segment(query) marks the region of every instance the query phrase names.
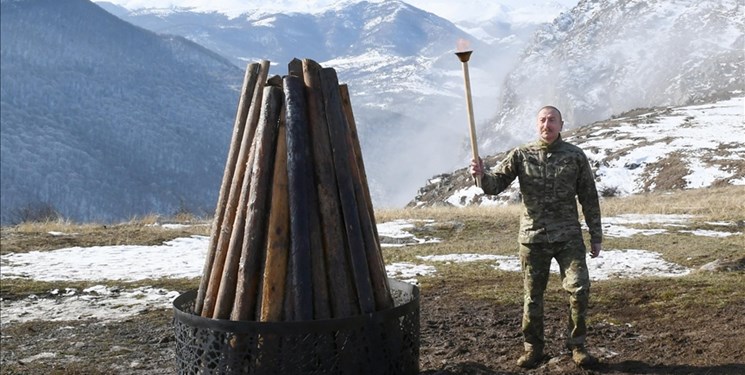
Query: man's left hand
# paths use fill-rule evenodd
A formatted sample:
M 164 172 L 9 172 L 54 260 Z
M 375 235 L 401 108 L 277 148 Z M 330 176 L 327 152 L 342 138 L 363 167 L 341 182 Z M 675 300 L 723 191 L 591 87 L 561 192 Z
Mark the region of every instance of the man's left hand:
M 602 244 L 600 243 L 592 243 L 591 246 L 590 254 L 592 258 L 594 258 L 598 257 L 600 253 L 602 248 Z

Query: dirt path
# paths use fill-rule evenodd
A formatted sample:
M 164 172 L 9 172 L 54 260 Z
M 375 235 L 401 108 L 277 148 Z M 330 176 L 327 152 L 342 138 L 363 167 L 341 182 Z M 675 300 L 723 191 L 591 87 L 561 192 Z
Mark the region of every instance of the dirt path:
M 745 375 L 745 301 L 738 306 L 729 306 L 703 311 L 676 312 L 675 320 L 653 315 L 631 308 L 623 302 L 631 299 L 619 299 L 619 305 L 609 307 L 609 313 L 620 321 L 635 322 L 634 324 L 612 324 L 605 322 L 594 322 L 589 325 L 588 347 L 591 353 L 601 359 L 601 363 L 590 369 L 581 369 L 573 364 L 568 352 L 563 349 L 563 328 L 566 323 L 565 306 L 557 302 L 552 303 L 547 300 L 545 321 L 547 345 L 547 357 L 539 368 L 525 371 L 514 364 L 522 351 L 522 338 L 520 334 L 521 306 L 498 306 L 487 301 L 468 299 L 461 291 L 468 286 L 447 282 L 422 291 L 421 310 L 421 373 L 432 375 L 457 374 L 510 374 L 519 373 L 542 374 L 715 374 Z
M 420 316 L 421 322 L 420 366 L 422 374 L 435 375 L 458 374 L 634 374 L 657 375 L 698 374 L 745 374 L 745 303 L 698 311 L 694 309 L 665 314 L 642 311 L 628 302 L 645 292 L 636 290 L 636 294 L 613 299 L 618 303 L 603 305 L 604 313 L 620 322 L 634 322 L 621 324 L 598 322 L 592 319 L 595 307 L 591 304 L 588 346 L 592 354 L 601 358 L 602 363 L 589 370 L 578 369 L 562 349 L 565 305 L 558 298 L 547 299 L 546 312 L 547 357 L 539 368 L 527 371 L 519 368 L 514 364 L 522 349 L 520 330 L 521 305 L 503 306 L 493 302 L 468 298 L 464 292 L 471 285 L 450 280 L 422 289 Z M 154 310 L 122 321 L 104 322 L 89 320 L 62 322 L 34 322 L 2 326 L 2 374 L 29 374 L 42 373 L 65 374 L 175 374 L 172 310 Z

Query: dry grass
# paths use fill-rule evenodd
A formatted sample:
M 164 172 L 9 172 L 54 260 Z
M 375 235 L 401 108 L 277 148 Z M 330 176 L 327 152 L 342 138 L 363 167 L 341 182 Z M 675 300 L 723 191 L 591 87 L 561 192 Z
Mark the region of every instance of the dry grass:
M 728 185 L 718 187 L 687 190 L 678 190 L 640 194 L 631 196 L 606 198 L 601 201 L 601 208 L 604 216 L 611 216 L 627 213 L 650 214 L 686 214 L 700 216 L 704 220 L 728 220 L 733 221 L 745 219 L 745 186 L 739 186 Z M 452 207 L 437 207 L 414 209 L 389 209 L 376 211 L 376 219 L 378 223 L 389 221 L 401 218 L 422 219 L 432 219 L 436 221 L 462 220 L 466 218 L 479 220 L 484 219 L 499 222 L 519 217 L 521 205 L 516 204 L 507 206 L 477 207 L 472 206 L 456 209 Z
M 423 219 L 431 219 L 437 221 L 442 221 L 461 220 L 465 218 L 474 219 L 485 219 L 499 221 L 503 219 L 511 219 L 518 216 L 521 209 L 519 205 L 508 205 L 506 206 L 486 207 L 470 206 L 456 209 L 452 207 L 429 207 L 413 209 L 392 209 L 380 210 L 376 212 L 376 221 L 380 223 L 402 218 Z
M 644 190 L 649 192 L 653 188 L 659 191 L 677 190 L 689 185 L 684 177 L 690 175 L 691 171 L 689 169 L 687 162 L 686 164 L 684 155 L 680 152 L 672 152 L 657 162 L 648 164 L 645 169 L 644 173 L 642 177 L 645 182 Z
M 698 236 L 677 229 L 742 233 L 745 226 L 745 186 L 727 186 L 726 187 L 668 192 L 652 193 L 620 198 L 606 198 L 601 201 L 601 208 L 604 217 L 631 214 L 693 215 L 685 228 L 669 228 L 656 224 L 633 226 L 639 228 L 667 228 L 667 233 L 650 236 L 638 235 L 630 237 L 606 237 L 603 246 L 605 250 L 620 249 L 643 249 L 660 253 L 666 260 L 694 268 L 716 260 L 734 261 L 745 257 L 745 236 L 714 237 Z M 517 233 L 519 225 L 520 204 L 494 207 L 436 208 L 397 210 L 384 210 L 377 213 L 376 218 L 378 223 L 401 219 L 432 220 L 439 225 L 433 225 L 420 221 L 413 231 L 418 237 L 428 236 L 443 239 L 440 243 L 404 248 L 384 248 L 384 254 L 387 262 L 417 262 L 416 256 L 427 255 L 469 253 L 484 253 L 506 255 L 515 255 L 517 250 Z M 465 275 L 484 272 L 470 262 L 468 267 L 458 267 L 458 272 Z M 715 225 L 711 222 L 727 222 L 732 225 L 724 226 Z M 438 272 L 454 265 L 438 265 Z
M 517 249 L 517 235 L 521 205 L 455 208 L 442 207 L 411 209 L 379 210 L 375 216 L 378 224 L 400 219 L 413 219 L 416 226 L 412 231 L 417 237 L 439 238 L 442 242 L 402 248 L 383 248 L 385 262 L 420 262 L 416 256 L 441 254 L 480 253 L 514 255 Z M 22 224 L 11 227 L 3 227 L 0 238 L 0 253 L 42 251 L 74 246 L 141 245 L 157 245 L 176 238 L 193 235 L 209 235 L 210 225 L 208 221 L 197 221 L 192 217 L 182 219 L 193 224 L 169 230 L 155 223 L 176 222 L 176 218 L 166 219 L 153 215 L 114 225 L 78 224 L 61 221 Z M 644 214 L 682 214 L 694 216 L 686 229 L 699 229 L 742 232 L 745 225 L 745 186 L 727 186 L 715 188 L 644 194 L 621 198 L 605 198 L 601 202 L 604 218 L 629 213 Z M 667 233 L 651 236 L 638 235 L 628 238 L 605 238 L 604 249 L 643 249 L 658 252 L 667 260 L 694 268 L 717 259 L 736 260 L 745 257 L 745 236 L 739 235 L 721 238 L 703 237 L 671 230 Z M 87 287 L 87 283 L 49 283 L 7 278 L 2 284 L 2 296 L 6 298 L 32 294 L 42 294 L 54 288 L 75 287 Z M 500 272 L 477 262 L 463 265 L 437 264 L 439 277 L 451 277 L 478 278 L 487 275 L 501 279 Z M 194 279 L 181 280 L 147 280 L 136 284 L 183 288 L 197 284 Z M 476 292 L 488 298 L 496 298 L 487 287 Z M 736 223 L 729 226 L 713 226 L 714 221 Z
M 643 194 L 621 198 L 605 199 L 602 203 L 602 210 L 605 217 L 629 213 L 648 214 L 693 215 L 685 230 L 711 230 L 721 232 L 742 233 L 745 228 L 745 186 L 727 186 L 714 188 Z M 606 238 L 604 248 L 629 249 L 643 249 L 661 253 L 666 260 L 690 267 L 697 267 L 717 259 L 736 260 L 745 257 L 745 236 L 741 235 L 718 238 L 698 236 L 668 228 L 668 233 L 651 236 L 639 235 L 627 238 Z M 634 225 L 639 228 L 661 228 L 657 223 L 652 225 Z M 717 226 L 711 222 L 728 222 L 730 226 Z
M 177 229 L 171 229 L 153 224 L 160 222 L 150 217 L 140 219 L 134 219 L 128 222 L 114 225 L 90 224 L 77 224 L 59 221 L 23 223 L 12 227 L 3 227 L 0 231 L 0 254 L 50 250 L 68 247 L 78 246 L 82 247 L 97 246 L 130 245 L 157 245 L 176 238 L 192 235 L 209 235 L 209 223 L 197 223 L 193 225 L 187 225 Z
M 601 204 L 604 217 L 626 213 L 653 214 L 686 214 L 699 216 L 701 220 L 712 221 L 740 221 L 745 220 L 745 186 L 735 186 L 730 185 L 723 187 L 709 188 L 689 190 L 651 193 L 618 198 L 611 198 L 603 200 Z

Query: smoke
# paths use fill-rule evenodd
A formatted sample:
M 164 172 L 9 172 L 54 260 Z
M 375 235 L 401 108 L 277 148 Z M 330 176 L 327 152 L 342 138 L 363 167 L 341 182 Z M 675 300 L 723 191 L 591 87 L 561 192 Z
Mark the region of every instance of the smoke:
M 370 188 L 376 208 L 395 208 L 404 206 L 415 198 L 419 188 L 423 187 L 432 177 L 466 167 L 471 159 L 468 118 L 461 61 L 455 55 L 455 49 L 438 56 L 427 68 L 421 70 L 416 78 L 402 84 L 418 95 L 399 102 L 390 102 L 382 98 L 376 98 L 362 88 L 363 95 L 355 96 L 355 88 L 351 85 L 355 115 L 357 119 Z M 477 41 L 466 47 L 462 42 L 450 44 L 458 48 L 474 48 L 469 62 L 469 72 L 474 115 L 477 128 L 484 127 L 498 110 L 497 104 L 503 81 L 516 62 L 522 43 L 514 34 L 507 34 L 505 38 L 490 44 Z M 487 138 L 476 137 L 480 148 Z

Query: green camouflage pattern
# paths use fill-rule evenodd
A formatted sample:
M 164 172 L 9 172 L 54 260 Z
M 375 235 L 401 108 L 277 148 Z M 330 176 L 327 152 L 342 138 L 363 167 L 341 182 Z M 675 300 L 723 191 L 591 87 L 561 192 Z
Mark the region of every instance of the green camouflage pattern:
M 519 182 L 523 203 L 523 209 L 518 240 L 522 243 L 542 243 L 563 242 L 582 236 L 578 217 L 577 198 L 581 204 L 585 222 L 589 230 L 591 243 L 602 243 L 602 232 L 599 201 L 594 179 L 587 157 L 580 148 L 564 141 L 560 137 L 550 145 L 539 141 L 519 147 L 511 151 L 508 155 L 494 171 L 486 172 L 482 178 L 481 186 L 485 193 L 495 195 L 501 193 L 517 178 Z
M 586 225 L 589 229 L 591 243 L 602 243 L 601 215 L 595 181 L 587 157 L 581 149 L 562 140 L 561 136 L 551 144 L 538 141 L 513 149 L 495 170 L 484 174 L 481 186 L 485 193 L 496 195 L 503 191 L 517 178 L 519 182 L 523 203 L 518 240 L 524 283 L 524 311 L 522 323 L 525 350 L 542 352 L 545 344 L 543 318 L 545 293 L 552 259 L 556 259 L 559 265 L 563 289 L 569 294 L 569 314 L 566 338 L 567 348 L 584 347 L 586 334 L 586 316 L 590 290 L 590 283 L 586 260 L 586 250 L 579 221 L 577 203 L 579 199 Z
M 586 331 L 586 316 L 590 290 L 590 281 L 586 261 L 586 249 L 582 238 L 576 238 L 570 241 L 554 243 L 533 243 L 520 245 L 520 258 L 523 272 L 524 286 L 524 312 L 522 322 L 522 330 L 526 351 L 535 350 L 541 352 L 545 346 L 543 317 L 544 307 L 544 294 L 549 276 L 549 271 L 552 259 L 556 259 L 559 266 L 563 289 L 568 292 L 570 305 L 566 338 L 566 344 L 568 348 L 581 347 L 585 345 Z

